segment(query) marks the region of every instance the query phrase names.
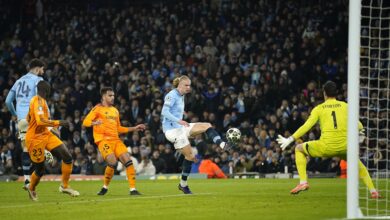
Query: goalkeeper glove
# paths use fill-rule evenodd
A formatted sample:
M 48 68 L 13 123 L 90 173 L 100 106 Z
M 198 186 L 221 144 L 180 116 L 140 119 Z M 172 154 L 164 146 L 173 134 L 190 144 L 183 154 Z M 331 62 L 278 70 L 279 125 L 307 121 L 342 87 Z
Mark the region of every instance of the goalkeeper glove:
M 294 140 L 295 139 L 291 136 L 287 138 L 282 137 L 284 136 L 278 135 L 278 138 L 276 139 L 282 150 L 283 151 L 284 151 L 286 147 L 290 145 Z
M 359 132 L 359 144 L 362 144 L 364 141 L 366 137 L 365 133 L 365 129 L 361 129 Z

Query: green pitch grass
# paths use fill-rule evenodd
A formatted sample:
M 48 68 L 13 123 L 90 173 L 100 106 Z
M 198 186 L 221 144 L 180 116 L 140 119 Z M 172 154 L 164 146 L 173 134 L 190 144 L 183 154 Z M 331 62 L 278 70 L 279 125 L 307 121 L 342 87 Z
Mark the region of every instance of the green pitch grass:
M 137 188 L 144 195 L 136 197 L 128 196 L 127 181 L 112 181 L 108 193 L 104 196 L 97 196 L 96 193 L 101 189 L 102 181 L 75 181 L 71 182 L 72 187 L 80 192 L 80 196 L 74 198 L 58 192 L 59 182 L 41 182 L 37 190 L 39 202 L 31 202 L 26 191 L 22 190 L 22 182 L 0 182 L 0 219 L 55 219 L 59 220 L 70 219 L 105 219 L 197 219 L 301 219 L 331 219 L 344 218 L 346 214 L 346 181 L 341 179 L 310 179 L 311 189 L 294 196 L 289 194 L 290 189 L 295 186 L 298 180 L 260 179 L 230 179 L 226 180 L 189 180 L 193 195 L 184 195 L 177 188 L 178 180 L 159 180 L 155 181 L 145 180 L 137 182 Z

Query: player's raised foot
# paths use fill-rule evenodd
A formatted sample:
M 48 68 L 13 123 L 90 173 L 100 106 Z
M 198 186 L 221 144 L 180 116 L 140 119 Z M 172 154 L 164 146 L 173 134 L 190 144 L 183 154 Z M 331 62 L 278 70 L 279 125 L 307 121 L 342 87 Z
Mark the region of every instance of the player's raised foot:
M 97 194 L 98 195 L 105 195 L 108 191 L 108 189 L 103 187 L 102 188 Z
M 28 190 L 30 182 L 28 179 L 26 179 L 22 188 L 25 190 Z
M 297 194 L 302 191 L 305 191 L 309 189 L 309 184 L 307 183 L 301 183 L 303 184 L 298 184 L 295 188 L 290 191 L 291 194 Z
M 379 192 L 378 191 L 373 191 L 375 192 L 371 192 L 371 199 L 378 199 L 383 197 L 379 194 Z
M 142 195 L 139 191 L 135 190 L 131 190 L 129 193 L 129 195 L 133 196 L 137 196 Z
M 79 192 L 68 187 L 69 188 L 64 188 L 61 184 L 58 191 L 69 195 L 73 197 L 76 197 L 80 195 L 80 193 Z
M 33 201 L 38 201 L 37 193 L 36 192 L 31 190 L 28 188 L 26 189 L 29 195 L 29 198 Z
M 184 193 L 185 194 L 192 194 L 192 193 L 188 186 L 182 187 L 179 183 L 178 188 L 178 189 Z

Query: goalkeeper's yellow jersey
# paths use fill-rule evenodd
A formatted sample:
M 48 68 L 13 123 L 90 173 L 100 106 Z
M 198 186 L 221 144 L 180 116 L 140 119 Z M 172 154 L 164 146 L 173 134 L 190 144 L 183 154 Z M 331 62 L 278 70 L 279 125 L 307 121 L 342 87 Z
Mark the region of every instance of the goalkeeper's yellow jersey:
M 339 101 L 334 98 L 329 98 L 321 104 L 320 104 L 313 109 L 309 117 L 305 123 L 292 135 L 295 140 L 302 136 L 308 131 L 318 122 L 319 122 L 321 130 L 321 135 L 320 139 L 328 143 L 335 143 L 346 142 L 347 136 L 347 122 L 348 108 L 348 104 L 342 101 Z M 359 130 L 363 129 L 362 125 L 359 121 Z

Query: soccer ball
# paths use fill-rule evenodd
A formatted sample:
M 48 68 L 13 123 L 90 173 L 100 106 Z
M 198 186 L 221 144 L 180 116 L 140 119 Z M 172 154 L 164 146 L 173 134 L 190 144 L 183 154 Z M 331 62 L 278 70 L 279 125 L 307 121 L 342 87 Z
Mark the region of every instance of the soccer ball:
M 231 142 L 235 143 L 239 142 L 239 141 L 241 137 L 241 133 L 239 129 L 235 128 L 230 128 L 226 133 L 226 137 L 229 142 Z
M 54 158 L 50 151 L 45 150 L 45 161 L 49 163 L 50 164 L 52 164 L 54 162 Z

